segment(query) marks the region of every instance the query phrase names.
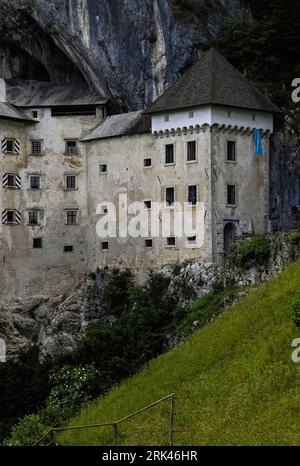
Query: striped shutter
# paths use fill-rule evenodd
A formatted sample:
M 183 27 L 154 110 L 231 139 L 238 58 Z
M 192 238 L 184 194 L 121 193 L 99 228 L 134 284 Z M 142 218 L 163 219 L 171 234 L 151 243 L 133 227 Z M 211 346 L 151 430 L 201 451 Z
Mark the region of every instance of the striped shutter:
M 8 213 L 7 215 L 7 210 L 4 210 L 2 213 L 2 223 L 7 223 L 7 219 Z
M 15 216 L 16 224 L 20 224 L 21 222 L 21 212 L 17 210 L 15 212 Z
M 15 177 L 15 186 L 17 189 L 21 189 L 22 184 L 21 180 L 21 176 L 17 175 L 9 174 L 5 173 L 7 174 L 3 175 L 3 187 L 8 187 L 8 179 L 10 175 L 16 176 Z
M 14 151 L 16 155 L 19 155 L 20 153 L 20 142 L 17 140 L 15 140 L 14 145 Z
M 3 139 L 1 145 L 1 147 L 2 153 L 6 153 L 7 151 L 7 139 Z
M 8 174 L 4 174 L 6 175 L 3 175 L 3 187 L 7 187 L 8 185 Z

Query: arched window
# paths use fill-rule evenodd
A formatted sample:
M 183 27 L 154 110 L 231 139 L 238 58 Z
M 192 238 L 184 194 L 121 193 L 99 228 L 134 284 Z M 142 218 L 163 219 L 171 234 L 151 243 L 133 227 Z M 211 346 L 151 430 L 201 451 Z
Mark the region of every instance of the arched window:
M 237 235 L 237 229 L 235 224 L 231 222 L 230 222 L 226 224 L 224 228 L 224 249 L 226 253 L 230 248 L 233 242 Z

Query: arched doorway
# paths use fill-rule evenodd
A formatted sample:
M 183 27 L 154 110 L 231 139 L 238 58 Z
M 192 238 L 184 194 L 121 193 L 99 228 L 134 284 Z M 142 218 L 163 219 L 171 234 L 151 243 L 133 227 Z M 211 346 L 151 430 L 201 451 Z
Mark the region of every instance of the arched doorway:
M 224 228 L 224 249 L 226 253 L 230 248 L 233 242 L 237 235 L 237 229 L 235 224 L 231 222 L 230 222 L 226 224 Z

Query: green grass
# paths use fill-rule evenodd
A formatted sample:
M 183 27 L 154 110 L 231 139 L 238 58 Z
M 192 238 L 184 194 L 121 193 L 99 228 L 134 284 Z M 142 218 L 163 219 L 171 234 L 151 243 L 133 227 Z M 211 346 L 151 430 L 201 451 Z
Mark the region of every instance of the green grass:
M 116 420 L 172 392 L 176 393 L 175 429 L 187 431 L 174 433 L 174 444 L 179 445 L 300 445 L 300 366 L 291 361 L 292 340 L 300 335 L 292 320 L 291 305 L 296 292 L 300 289 L 300 261 L 289 265 L 281 275 L 264 284 L 245 299 L 227 310 L 216 320 L 190 337 L 184 344 L 152 361 L 143 371 L 114 389 L 106 396 L 93 403 L 71 422 L 72 426 Z M 119 441 L 120 445 L 163 445 L 168 443 L 169 404 L 164 403 L 122 424 L 120 428 L 121 437 Z M 114 439 L 111 427 L 91 430 L 66 432 L 57 437 L 58 443 L 65 445 L 114 445 Z

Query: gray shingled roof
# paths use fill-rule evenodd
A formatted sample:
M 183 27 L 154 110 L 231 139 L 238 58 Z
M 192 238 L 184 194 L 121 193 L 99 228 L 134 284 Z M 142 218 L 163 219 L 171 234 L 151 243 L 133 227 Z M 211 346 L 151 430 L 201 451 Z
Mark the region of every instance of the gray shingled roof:
M 109 138 L 118 136 L 138 134 L 148 132 L 150 132 L 151 128 L 151 118 L 147 115 L 143 115 L 143 111 L 137 111 L 133 112 L 109 116 L 102 122 L 98 125 L 87 135 L 81 141 L 92 141 L 90 140 Z
M 14 105 L 21 107 L 44 107 L 63 106 L 98 105 L 104 105 L 109 99 L 99 95 L 87 88 L 79 85 L 75 87 L 70 86 L 58 85 L 49 82 L 29 81 L 24 81 L 9 85 L 7 82 L 7 100 Z
M 28 121 L 34 123 L 36 122 L 30 118 L 26 113 L 21 110 L 16 108 L 12 105 L 6 102 L 0 102 L 0 118 L 18 120 Z
M 279 109 L 267 98 L 260 92 L 221 55 L 213 48 L 203 54 L 202 58 L 197 62 L 180 78 L 172 85 L 155 101 L 146 109 L 146 113 L 155 113 L 210 104 L 221 105 L 271 112 L 279 112 Z

